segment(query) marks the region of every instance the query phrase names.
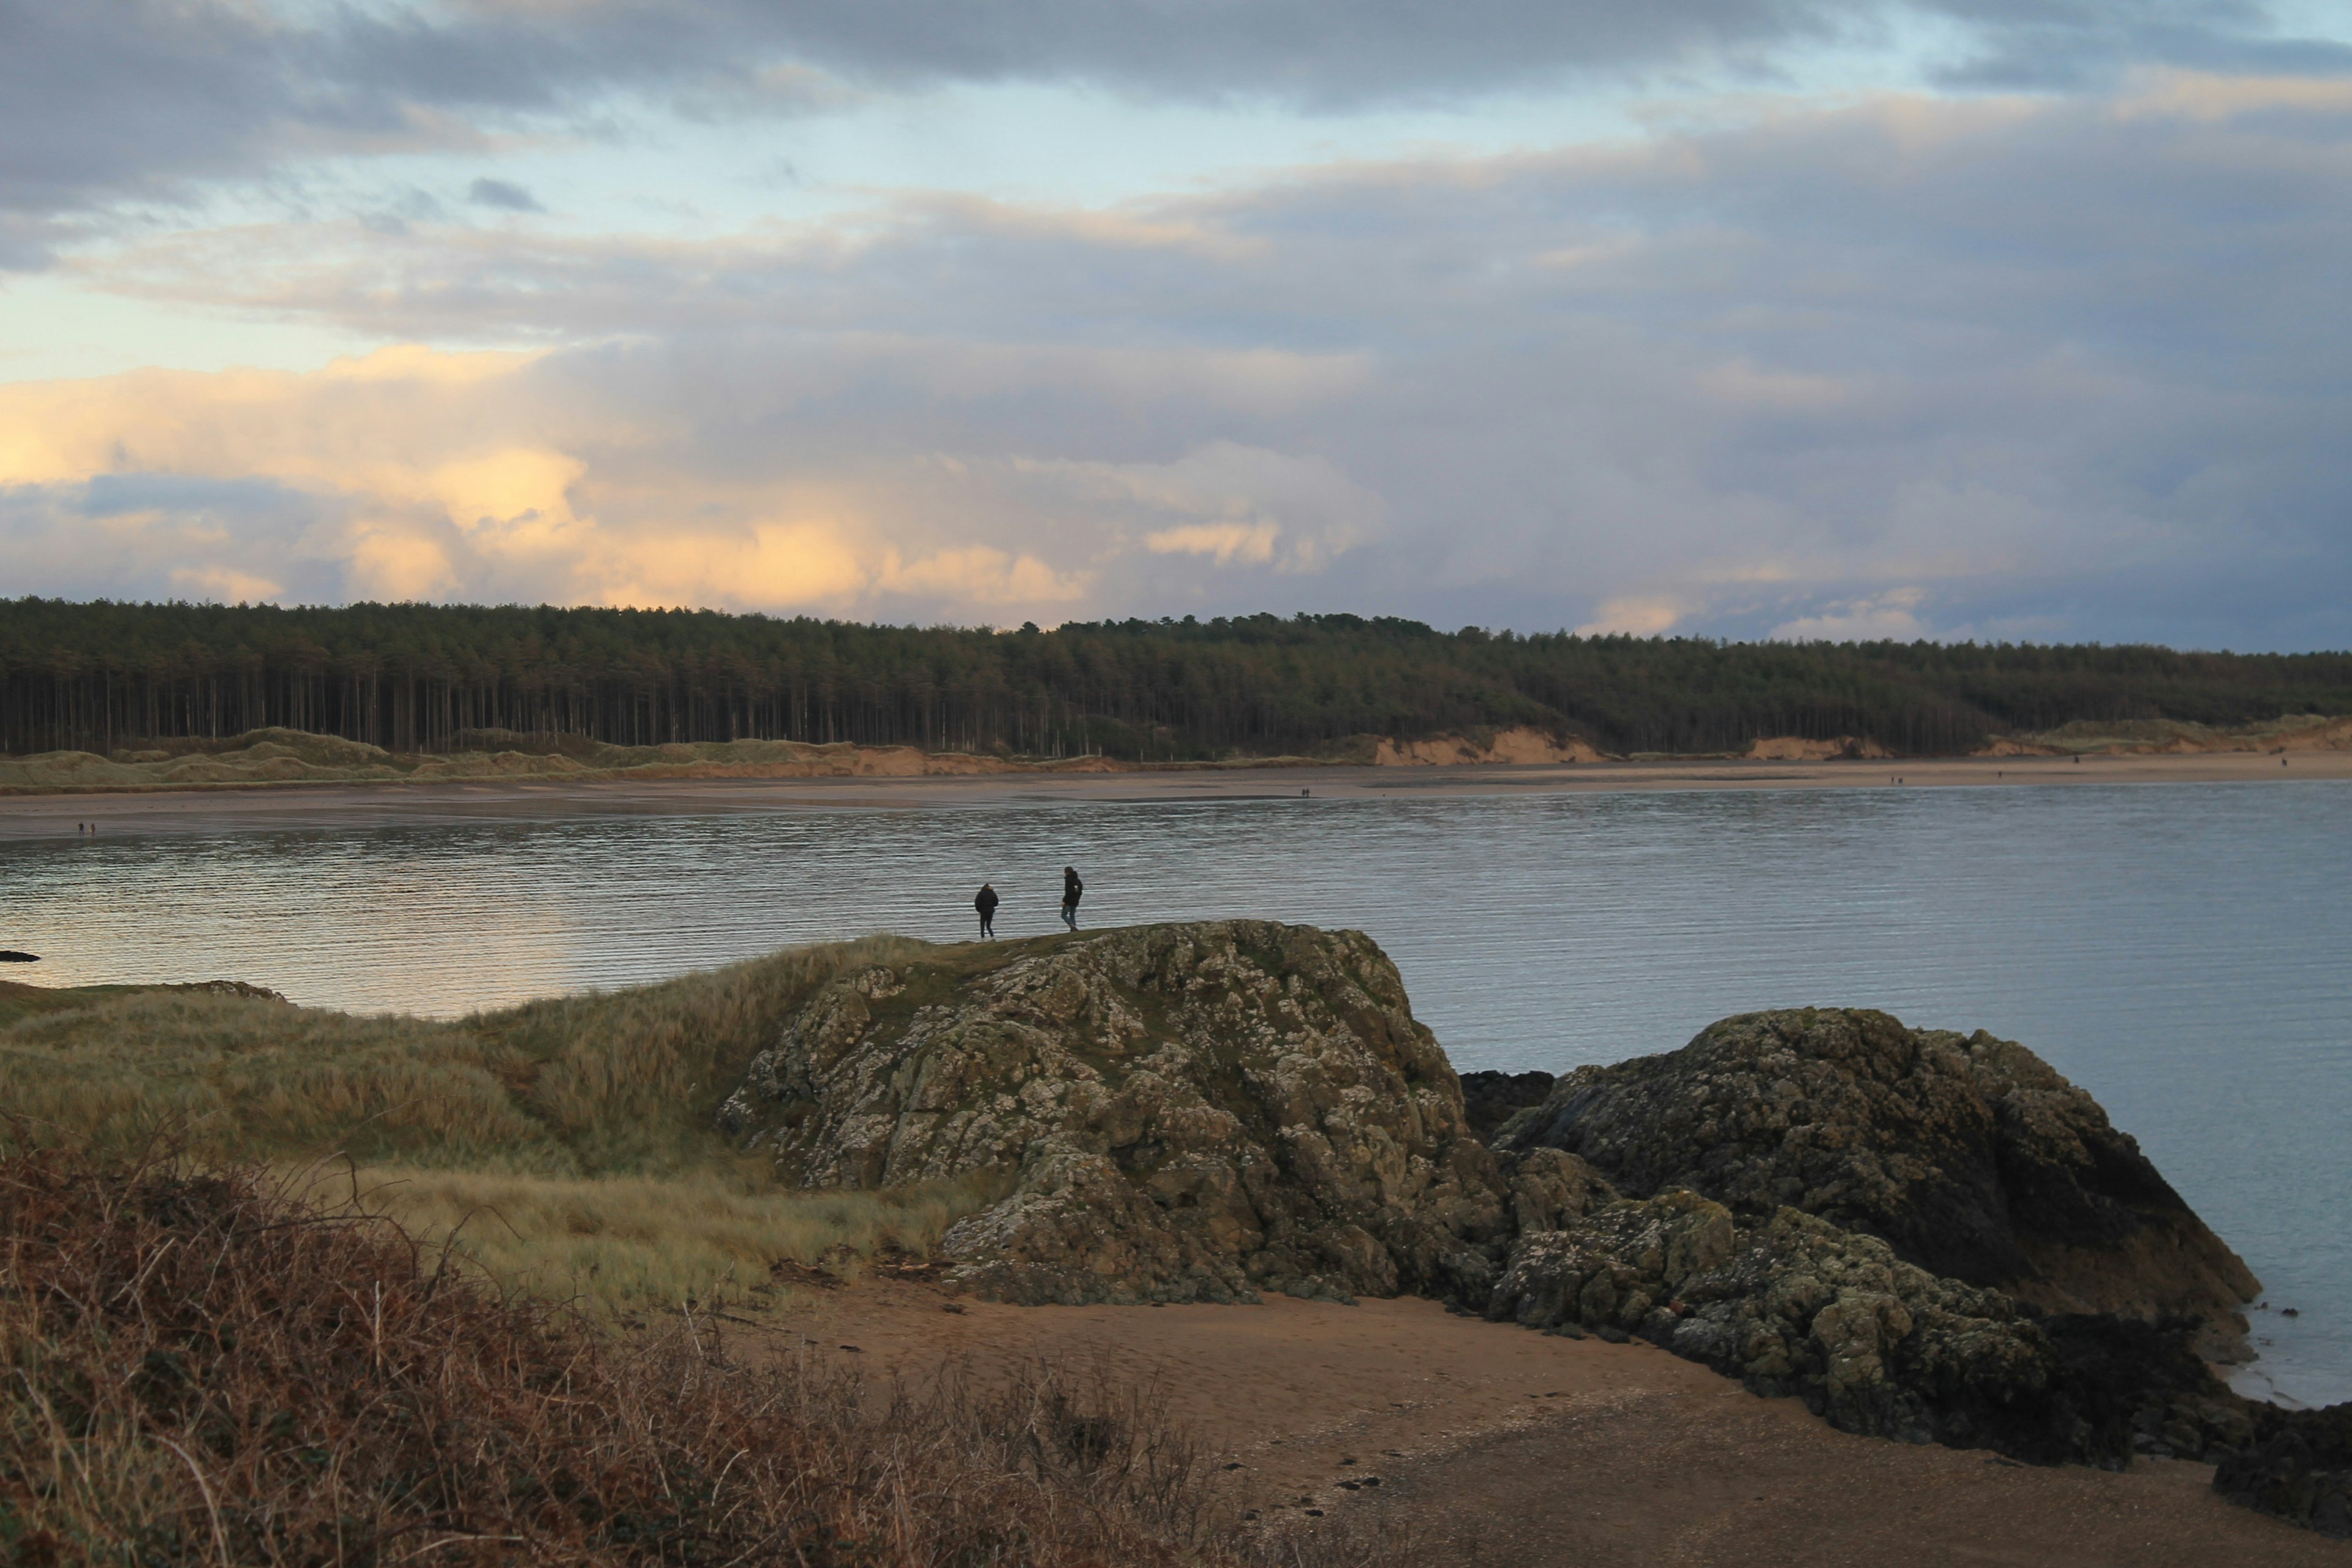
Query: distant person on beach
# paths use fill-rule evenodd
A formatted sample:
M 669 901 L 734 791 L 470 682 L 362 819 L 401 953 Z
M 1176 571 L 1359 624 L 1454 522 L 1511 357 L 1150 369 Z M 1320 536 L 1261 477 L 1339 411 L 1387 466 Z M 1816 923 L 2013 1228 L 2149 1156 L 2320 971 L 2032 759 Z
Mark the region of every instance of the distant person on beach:
M 1074 867 L 1065 867 L 1065 883 L 1061 910 L 1061 915 L 1068 928 L 1074 932 L 1076 929 L 1076 912 L 1084 889 L 1084 885 Z
M 994 939 L 992 925 L 993 917 L 1001 900 L 991 884 L 983 883 L 973 900 L 979 918 L 982 939 Z

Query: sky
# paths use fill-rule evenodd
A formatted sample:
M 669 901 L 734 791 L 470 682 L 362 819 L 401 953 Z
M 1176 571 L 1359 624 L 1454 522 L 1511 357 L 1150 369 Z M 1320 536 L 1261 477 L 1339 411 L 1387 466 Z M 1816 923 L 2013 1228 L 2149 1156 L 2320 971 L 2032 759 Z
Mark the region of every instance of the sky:
M 1738 637 L 2141 641 L 2252 650 L 2352 647 L 2352 2 L 2337 0 L 996 0 L 985 5 L 844 0 L 0 0 L 0 595 L 323 604 L 379 600 L 699 606 L 929 625 L 1345 610 L 1458 626 Z

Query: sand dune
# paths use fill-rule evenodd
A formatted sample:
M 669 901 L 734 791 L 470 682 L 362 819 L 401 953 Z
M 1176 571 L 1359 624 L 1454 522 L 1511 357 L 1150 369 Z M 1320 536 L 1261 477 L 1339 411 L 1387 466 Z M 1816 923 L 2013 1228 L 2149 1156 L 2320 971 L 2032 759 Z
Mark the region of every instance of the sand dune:
M 401 755 L 351 741 L 287 730 L 268 730 L 199 749 L 125 751 L 110 756 L 72 750 L 0 759 L 0 793 L 68 793 L 234 788 L 308 784 L 423 784 L 483 780 L 588 781 L 653 779 L 899 778 L 1105 772 L 1129 766 L 1097 757 L 1045 761 L 1007 759 L 967 752 L 930 752 L 913 748 L 750 741 L 625 747 L 583 743 L 565 751 L 548 747 L 465 750 L 444 754 Z
M 2048 731 L 1996 738 L 1976 754 L 2000 757 L 2095 755 L 2186 755 L 2240 752 L 2270 753 L 2352 749 L 2352 717 L 2288 715 L 2268 723 L 2221 729 L 2180 721 L 2078 721 Z
M 1377 766 L 1414 766 L 1595 763 L 1603 760 L 1603 754 L 1580 737 L 1553 735 L 1530 728 L 1516 728 L 1402 742 L 1380 738 L 1370 760 Z

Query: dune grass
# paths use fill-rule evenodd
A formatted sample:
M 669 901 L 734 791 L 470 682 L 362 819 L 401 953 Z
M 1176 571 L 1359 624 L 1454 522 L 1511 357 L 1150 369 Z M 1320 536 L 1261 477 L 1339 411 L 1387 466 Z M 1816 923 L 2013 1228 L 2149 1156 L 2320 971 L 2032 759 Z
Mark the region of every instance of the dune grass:
M 878 1248 L 925 1257 L 948 1224 L 1002 1195 L 988 1179 L 882 1193 L 799 1192 L 781 1185 L 766 1162 L 744 1158 L 714 1130 L 711 1114 L 798 1004 L 832 975 L 866 963 L 953 954 L 908 938 L 882 936 L 796 950 L 629 990 L 537 1002 L 453 1021 L 346 1014 L 198 988 L 0 989 L 0 1153 L 47 1148 L 131 1154 L 165 1142 L 184 1165 L 268 1164 L 317 1183 L 344 1183 L 428 1241 L 457 1237 L 457 1251 L 484 1269 L 549 1294 L 617 1307 L 688 1298 L 747 1300 L 780 1260 L 846 1271 Z
M 716 1170 L 667 1177 L 566 1178 L 502 1173 L 369 1167 L 352 1172 L 311 1166 L 298 1186 L 326 1200 L 343 1195 L 365 1212 L 385 1215 L 428 1248 L 448 1250 L 488 1276 L 537 1295 L 622 1312 L 691 1304 L 740 1309 L 789 1304 L 802 1269 L 850 1281 L 877 1255 L 926 1260 L 949 1225 L 1004 1195 L 1006 1182 L 997 1173 L 875 1191 L 774 1189 L 755 1171 L 732 1183 Z
M 2340 749 L 2352 742 L 2352 721 L 2339 716 L 2290 713 L 2270 721 L 2220 727 L 2177 720 L 2078 720 L 2052 730 L 2021 734 L 2013 739 L 2062 754 L 2237 752 L 2324 749 Z
M 186 987 L 44 992 L 11 984 L 0 1016 L 0 1101 L 18 1119 L 9 1142 L 131 1149 L 168 1126 L 190 1154 L 206 1159 L 281 1161 L 342 1150 L 361 1163 L 578 1175 L 660 1173 L 701 1168 L 726 1152 L 710 1128 L 710 1113 L 801 999 L 841 970 L 929 951 L 910 939 L 883 936 L 794 950 L 644 987 L 533 1003 L 449 1022 L 394 1015 L 358 1016 Z

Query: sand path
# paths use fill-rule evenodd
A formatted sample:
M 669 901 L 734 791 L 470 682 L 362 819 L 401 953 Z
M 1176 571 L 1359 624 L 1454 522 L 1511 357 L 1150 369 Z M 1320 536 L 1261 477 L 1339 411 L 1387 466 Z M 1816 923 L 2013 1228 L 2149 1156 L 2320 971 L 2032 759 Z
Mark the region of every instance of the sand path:
M 1276 1298 L 1259 1307 L 1020 1308 L 949 1298 L 928 1285 L 894 1279 L 813 1293 L 736 1342 L 851 1360 L 872 1374 L 920 1380 L 959 1361 L 983 1375 L 1042 1357 L 1075 1369 L 1156 1381 L 1173 1415 L 1197 1429 L 1229 1472 L 1234 1506 L 1319 1530 L 1349 1519 L 1420 1536 L 1441 1560 L 1506 1568 L 1625 1568 L 1652 1564 L 2012 1564 L 2053 1568 L 2166 1568 L 2205 1564 L 2352 1565 L 2352 1543 L 2332 1542 L 2230 1506 L 2210 1492 L 2209 1467 L 2144 1461 L 2127 1474 L 2021 1467 L 1980 1452 L 1914 1447 L 1833 1432 L 1792 1400 L 1761 1400 L 1711 1373 L 1650 1347 L 1563 1340 L 1454 1315 L 1426 1300 L 1366 1301 L 1352 1308 Z
M 2352 751 L 2313 751 L 2283 757 L 2252 752 L 2085 758 L 1974 758 L 1903 761 L 1606 763 L 1404 767 L 1318 766 L 1147 771 L 1114 773 L 753 780 L 469 781 L 394 784 L 296 785 L 120 794 L 0 796 L 0 840 L 73 836 L 78 823 L 95 820 L 104 833 L 273 831 L 488 821 L 550 821 L 596 816 L 731 815 L 849 808 L 983 807 L 1025 803 L 1180 801 L 1312 796 L 1328 800 L 1627 791 L 1989 787 L 2182 783 L 2285 783 L 2352 779 Z

